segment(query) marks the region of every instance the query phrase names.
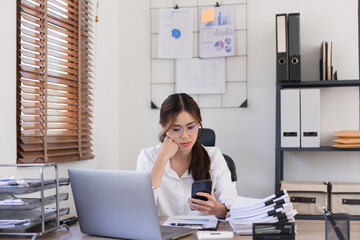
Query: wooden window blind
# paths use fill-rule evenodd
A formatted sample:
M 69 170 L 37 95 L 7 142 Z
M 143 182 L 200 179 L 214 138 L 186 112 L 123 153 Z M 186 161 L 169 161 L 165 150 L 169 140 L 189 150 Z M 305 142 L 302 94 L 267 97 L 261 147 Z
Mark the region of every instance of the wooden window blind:
M 94 158 L 92 147 L 92 142 L 93 72 L 94 22 L 95 18 L 93 13 L 94 5 L 92 0 L 17 0 L 17 163 L 37 163 L 73 161 L 90 159 Z

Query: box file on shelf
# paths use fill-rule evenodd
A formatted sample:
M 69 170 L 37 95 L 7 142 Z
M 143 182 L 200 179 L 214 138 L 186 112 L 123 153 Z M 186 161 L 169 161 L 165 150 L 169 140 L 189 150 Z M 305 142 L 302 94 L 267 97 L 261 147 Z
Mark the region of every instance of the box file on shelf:
M 330 182 L 331 186 L 330 201 L 330 208 L 332 213 L 347 213 L 351 215 L 360 215 L 360 182 Z
M 313 182 L 291 181 L 281 181 L 281 190 L 286 189 L 293 205 L 293 208 L 297 210 L 299 215 L 323 215 L 323 205 L 327 210 L 328 206 L 328 201 L 327 184 L 322 182 Z

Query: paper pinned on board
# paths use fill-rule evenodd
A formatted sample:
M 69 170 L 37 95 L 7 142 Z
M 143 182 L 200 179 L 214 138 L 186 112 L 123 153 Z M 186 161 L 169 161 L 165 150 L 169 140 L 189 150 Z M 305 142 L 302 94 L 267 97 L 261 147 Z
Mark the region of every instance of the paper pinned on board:
M 225 58 L 201 59 L 197 59 L 182 59 L 176 61 L 176 92 L 180 93 L 183 92 L 190 94 L 220 94 L 225 93 Z
M 235 44 L 234 13 L 234 5 L 215 7 L 215 13 L 214 20 L 209 22 L 201 21 L 200 26 L 200 58 L 222 57 L 235 55 Z M 207 13 L 201 10 L 201 14 L 207 14 Z M 203 16 L 200 17 L 203 19 Z
M 193 50 L 193 8 L 182 8 L 180 9 L 160 9 L 159 18 L 159 28 L 158 51 L 158 58 L 172 58 L 176 59 L 183 58 L 192 58 Z

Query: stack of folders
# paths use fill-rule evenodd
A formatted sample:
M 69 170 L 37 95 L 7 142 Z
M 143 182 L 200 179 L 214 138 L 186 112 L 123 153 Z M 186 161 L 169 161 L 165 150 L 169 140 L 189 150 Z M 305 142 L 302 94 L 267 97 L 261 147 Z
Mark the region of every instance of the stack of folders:
M 260 199 L 252 203 L 241 205 L 237 205 L 233 206 L 229 212 L 229 217 L 226 218 L 233 230 L 235 234 L 240 235 L 251 235 L 252 231 L 253 223 L 266 223 L 289 222 L 295 222 L 294 216 L 297 214 L 297 211 L 293 209 L 292 204 L 290 201 L 289 196 L 286 190 L 282 190 L 279 194 L 274 194 L 270 196 L 263 199 Z
M 337 80 L 337 71 L 333 72 L 332 57 L 332 53 L 333 45 L 332 41 L 326 42 L 328 41 L 324 41 L 321 43 L 320 58 L 320 80 Z
M 358 130 L 346 130 L 342 131 L 334 132 L 334 134 L 332 134 L 338 138 L 336 139 L 332 140 L 337 144 L 332 145 L 332 147 L 341 148 L 360 148 L 360 131 Z
M 300 32 L 300 13 L 292 13 L 288 14 L 284 13 L 282 14 L 276 14 L 276 76 L 277 81 L 301 81 L 301 55 Z

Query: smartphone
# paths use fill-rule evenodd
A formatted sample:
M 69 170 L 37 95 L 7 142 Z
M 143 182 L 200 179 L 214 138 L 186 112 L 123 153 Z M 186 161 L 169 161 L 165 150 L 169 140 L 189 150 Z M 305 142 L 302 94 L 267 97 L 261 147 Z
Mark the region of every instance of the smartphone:
M 192 198 L 199 199 L 205 201 L 209 200 L 205 197 L 196 195 L 197 192 L 204 192 L 210 194 L 211 194 L 212 186 L 212 180 L 210 179 L 206 180 L 204 180 L 194 181 L 192 185 L 192 192 L 191 194 Z

